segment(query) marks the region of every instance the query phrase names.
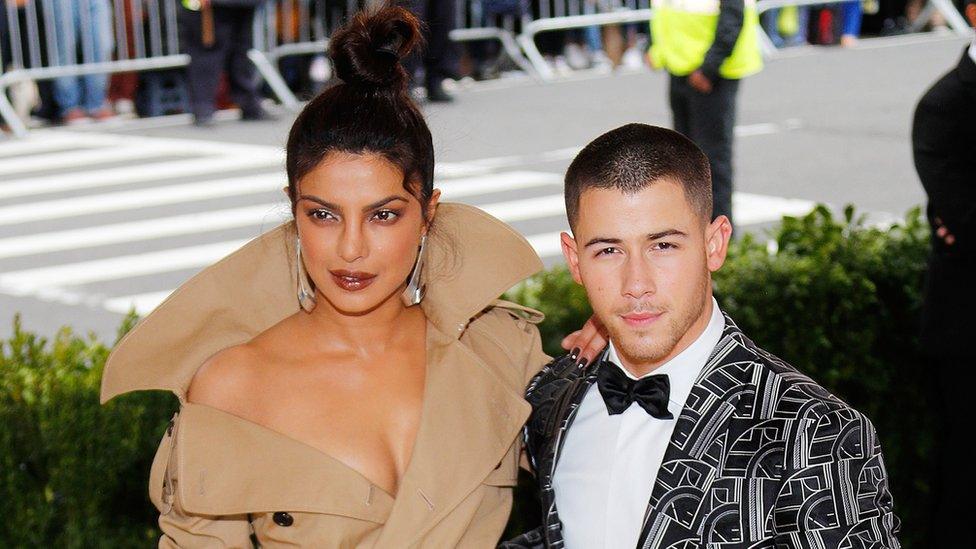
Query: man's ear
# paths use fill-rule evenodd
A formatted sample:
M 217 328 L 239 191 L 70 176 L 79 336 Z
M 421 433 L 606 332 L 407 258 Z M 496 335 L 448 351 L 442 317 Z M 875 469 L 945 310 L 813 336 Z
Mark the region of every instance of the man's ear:
M 579 257 L 576 240 L 567 232 L 562 232 L 560 236 L 562 252 L 575 282 L 582 285 L 582 281 L 579 269 Z
M 707 265 L 710 272 L 718 271 L 724 263 L 726 258 L 733 229 L 730 220 L 725 215 L 720 215 L 710 224 L 706 227 L 705 238 Z

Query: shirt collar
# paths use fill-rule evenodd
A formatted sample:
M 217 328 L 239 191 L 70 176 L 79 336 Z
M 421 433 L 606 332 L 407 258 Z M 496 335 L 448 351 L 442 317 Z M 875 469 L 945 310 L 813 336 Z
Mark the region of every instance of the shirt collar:
M 712 351 L 721 339 L 725 324 L 724 317 L 717 302 L 713 296 L 712 301 L 712 312 L 708 323 L 704 331 L 690 346 L 667 362 L 643 377 L 660 374 L 665 374 L 669 376 L 670 390 L 669 401 L 679 407 L 683 407 L 687 398 L 690 393 L 699 374 L 707 362 Z M 638 379 L 622 366 L 614 344 L 610 341 L 606 359 L 624 372 L 631 379 Z

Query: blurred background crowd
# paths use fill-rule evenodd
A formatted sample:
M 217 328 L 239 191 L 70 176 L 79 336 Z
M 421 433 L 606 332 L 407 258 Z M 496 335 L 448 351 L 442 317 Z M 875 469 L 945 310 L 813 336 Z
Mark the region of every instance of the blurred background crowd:
M 328 3 L 323 0 L 293 0 L 266 4 L 260 0 L 4 0 L 0 15 L 0 47 L 3 69 L 10 78 L 0 83 L 18 116 L 30 126 L 87 123 L 119 117 L 154 116 L 184 112 L 193 114 L 197 125 L 209 125 L 215 110 L 237 105 L 246 121 L 268 117 L 261 100 L 291 94 L 304 99 L 320 90 L 331 76 L 321 45 L 346 14 L 360 6 L 355 2 Z M 412 60 L 418 95 L 432 101 L 451 101 L 450 87 L 468 81 L 522 76 L 533 71 L 507 37 L 517 36 L 527 24 L 557 17 L 634 12 L 638 17 L 619 24 L 582 25 L 529 35 L 550 74 L 567 75 L 579 71 L 639 70 L 647 63 L 645 54 L 650 43 L 647 20 L 641 20 L 642 0 L 485 0 L 415 0 L 409 5 L 428 24 L 428 46 L 422 59 Z M 923 0 L 854 0 L 821 5 L 789 5 L 762 10 L 761 21 L 769 44 L 777 48 L 816 45 L 853 46 L 861 35 L 887 35 L 926 29 L 947 31 L 945 18 L 937 11 L 927 15 Z M 255 77 L 255 65 L 264 74 L 264 84 Z M 126 72 L 124 62 L 138 71 Z

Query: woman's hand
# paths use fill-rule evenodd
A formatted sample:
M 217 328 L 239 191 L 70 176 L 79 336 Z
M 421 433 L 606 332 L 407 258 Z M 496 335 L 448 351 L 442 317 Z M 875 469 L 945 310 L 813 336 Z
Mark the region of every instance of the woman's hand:
M 571 333 L 562 340 L 561 345 L 564 349 L 569 350 L 572 357 L 581 364 L 591 363 L 606 346 L 609 340 L 607 332 L 604 326 L 594 314 L 587 321 L 580 330 Z

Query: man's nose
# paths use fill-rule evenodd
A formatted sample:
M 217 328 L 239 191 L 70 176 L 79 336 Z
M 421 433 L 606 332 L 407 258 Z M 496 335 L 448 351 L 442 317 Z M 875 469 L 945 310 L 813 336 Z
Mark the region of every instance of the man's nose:
M 625 296 L 637 299 L 656 292 L 656 286 L 654 282 L 654 273 L 651 265 L 641 257 L 628 257 L 623 268 L 623 279 L 622 289 Z

